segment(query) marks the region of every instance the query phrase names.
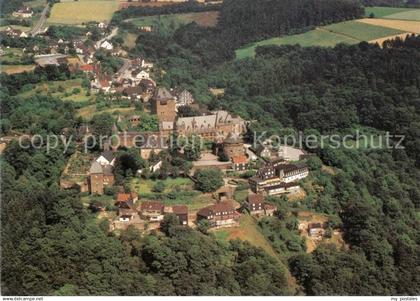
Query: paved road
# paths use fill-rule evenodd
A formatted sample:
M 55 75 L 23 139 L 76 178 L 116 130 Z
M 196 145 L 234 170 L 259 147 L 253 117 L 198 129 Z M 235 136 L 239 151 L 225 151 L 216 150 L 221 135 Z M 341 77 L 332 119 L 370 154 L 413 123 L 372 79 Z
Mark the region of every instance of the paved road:
M 101 44 L 106 40 L 110 40 L 112 37 L 116 36 L 118 31 L 118 27 L 115 27 L 108 36 L 105 37 L 98 41 L 95 46 L 98 50 L 99 49 Z
M 33 28 L 30 33 L 33 36 L 35 36 L 40 33 L 43 28 L 45 24 L 45 22 L 47 18 L 47 13 L 49 9 L 49 5 L 47 4 L 43 10 L 40 18 Z

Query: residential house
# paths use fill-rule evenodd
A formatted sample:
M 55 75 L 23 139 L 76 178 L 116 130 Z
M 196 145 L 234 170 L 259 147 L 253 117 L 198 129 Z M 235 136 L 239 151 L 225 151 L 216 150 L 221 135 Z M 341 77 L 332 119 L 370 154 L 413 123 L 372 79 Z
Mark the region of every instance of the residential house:
M 134 82 L 139 83 L 143 79 L 149 79 L 150 77 L 149 73 L 146 70 L 142 69 L 137 69 L 131 72 L 131 76 Z
M 30 7 L 24 6 L 23 6 L 16 11 L 12 13 L 13 16 L 19 18 L 31 18 L 33 15 L 33 11 Z
M 236 156 L 233 156 L 231 160 L 232 160 L 232 169 L 235 171 L 243 171 L 247 170 L 248 166 L 248 160 L 246 156 L 244 155 L 240 155 Z
M 249 211 L 251 215 L 263 215 L 264 213 L 264 196 L 260 194 L 249 194 L 246 201 L 244 203 L 244 207 Z
M 111 165 L 114 166 L 116 158 L 114 152 L 108 150 L 101 153 L 100 155 L 96 160 L 96 162 L 100 163 L 103 166 Z
M 176 87 L 172 92 L 172 96 L 173 94 L 176 100 L 176 106 L 177 108 L 181 106 L 187 106 L 192 105 L 195 101 L 193 95 L 187 90 L 181 87 Z
M 308 232 L 309 236 L 316 239 L 320 239 L 324 236 L 325 232 L 325 222 L 324 224 L 320 223 L 309 223 L 308 226 Z
M 133 219 L 135 215 L 139 214 L 138 213 L 137 210 L 137 206 L 135 205 L 133 200 L 129 199 L 131 200 L 123 201 L 118 203 L 118 211 L 119 221 L 126 222 L 127 222 Z
M 116 203 L 117 205 L 123 202 L 126 202 L 131 201 L 134 203 L 135 203 L 139 200 L 139 196 L 138 194 L 134 192 L 129 192 L 131 193 L 118 193 L 117 195 L 117 199 Z
M 177 216 L 181 225 L 187 226 L 188 224 L 188 207 L 185 205 L 175 205 L 171 207 L 166 207 L 165 210 L 166 213 L 171 213 Z
M 197 213 L 197 222 L 200 222 L 201 220 L 205 220 L 209 221 L 211 227 L 228 227 L 236 225 L 240 215 L 235 209 L 230 202 L 220 202 L 213 205 L 200 209 Z
M 142 218 L 148 219 L 149 220 L 153 222 L 157 222 L 162 220 L 163 218 L 164 210 L 164 206 L 161 202 L 157 201 L 143 201 L 141 204 L 141 210 L 140 208 Z
M 100 44 L 100 48 L 102 48 L 106 50 L 113 50 L 114 46 L 108 41 L 106 40 Z

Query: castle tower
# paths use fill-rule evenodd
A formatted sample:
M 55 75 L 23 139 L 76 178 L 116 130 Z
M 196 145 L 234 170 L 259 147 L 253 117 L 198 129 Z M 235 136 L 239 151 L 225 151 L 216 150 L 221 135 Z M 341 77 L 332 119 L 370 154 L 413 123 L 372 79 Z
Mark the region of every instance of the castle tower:
M 93 194 L 97 194 L 102 195 L 104 192 L 104 176 L 103 172 L 102 167 L 98 162 L 94 161 L 91 166 L 90 171 L 90 193 Z

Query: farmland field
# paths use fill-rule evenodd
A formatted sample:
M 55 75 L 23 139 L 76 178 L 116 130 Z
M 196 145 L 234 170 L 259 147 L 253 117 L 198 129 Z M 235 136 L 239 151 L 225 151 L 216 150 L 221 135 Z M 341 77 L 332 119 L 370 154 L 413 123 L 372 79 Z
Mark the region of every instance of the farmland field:
M 375 18 L 397 19 L 404 20 L 415 20 L 420 21 L 420 9 L 399 8 L 387 7 L 366 7 L 365 11 L 365 15 L 368 16 L 372 13 L 373 13 Z
M 85 1 L 70 2 L 66 2 L 56 3 L 52 8 L 50 16 L 47 21 L 48 23 L 69 24 L 81 24 L 85 22 L 94 21 L 109 21 L 112 17 L 113 13 L 117 10 L 118 6 L 117 2 L 114 0 L 83 0 Z
M 372 24 L 368 24 L 355 21 L 347 21 L 323 27 L 323 29 L 361 41 L 368 41 L 381 38 L 395 35 L 404 33 L 403 31 L 387 27 L 378 26 Z
M 401 20 L 379 19 L 371 19 L 365 18 L 367 19 L 361 19 L 356 21 L 358 22 L 385 27 L 397 29 L 406 32 L 408 32 L 420 34 L 420 21 L 411 21 Z
M 362 41 L 377 42 L 381 44 L 385 38 L 389 38 L 397 36 L 405 36 L 405 33 L 420 33 L 420 22 L 412 21 L 393 20 L 383 19 L 363 19 L 355 21 L 348 21 L 317 28 L 302 34 L 293 35 L 273 38 L 250 44 L 237 50 L 236 51 L 236 58 L 240 59 L 248 57 L 253 57 L 255 54 L 255 48 L 259 46 L 272 45 L 289 45 L 298 44 L 304 47 L 314 46 L 327 47 L 332 47 L 340 43 L 355 44 Z

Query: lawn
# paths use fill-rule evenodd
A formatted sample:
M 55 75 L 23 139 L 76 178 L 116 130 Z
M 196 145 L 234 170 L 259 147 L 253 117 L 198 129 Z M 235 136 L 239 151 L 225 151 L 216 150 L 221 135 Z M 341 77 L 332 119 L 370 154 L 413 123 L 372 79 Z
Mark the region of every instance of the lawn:
M 30 71 L 34 70 L 35 66 L 36 65 L 0 65 L 0 71 L 1 73 L 12 74 L 21 73 L 26 71 Z
M 211 197 L 193 189 L 193 182 L 188 178 L 177 177 L 179 178 L 168 178 L 164 180 L 150 180 L 135 178 L 131 180 L 131 190 L 137 192 L 142 199 L 153 199 L 162 201 L 166 205 L 184 204 L 188 206 L 189 210 L 194 211 L 209 205 L 214 202 Z M 153 188 L 157 182 L 163 182 L 166 187 L 162 193 L 153 192 Z
M 248 45 L 248 46 L 241 48 L 236 51 L 236 58 L 241 59 L 247 57 L 255 57 L 255 48 L 259 46 L 272 45 L 291 45 L 298 44 L 304 47 L 315 46 L 332 47 L 339 43 L 355 44 L 359 42 L 358 40 L 348 37 L 336 34 L 335 33 L 319 29 L 317 29 L 301 34 L 286 36 L 280 38 L 278 37 L 269 39 Z
M 278 254 L 274 250 L 264 236 L 259 230 L 257 223 L 254 218 L 249 215 L 243 214 L 240 218 L 239 223 L 239 227 L 225 228 L 220 229 L 214 231 L 216 238 L 223 240 L 228 240 L 239 239 L 245 241 L 247 241 L 254 246 L 259 247 L 266 251 L 270 255 L 277 258 Z
M 91 21 L 109 21 L 112 17 L 113 13 L 117 10 L 118 6 L 117 1 L 113 0 L 93 0 L 89 1 L 85 1 L 69 2 L 63 2 L 54 4 L 50 16 L 47 21 L 48 23 L 67 24 L 80 24 Z
M 390 36 L 396 35 L 404 33 L 403 31 L 396 29 L 385 27 L 368 24 L 355 21 L 348 21 L 326 26 L 322 28 L 329 31 L 334 33 L 342 35 L 361 41 L 368 41 Z
M 402 20 L 413 20 L 420 21 L 420 9 L 399 8 L 387 7 L 366 7 L 365 10 L 365 15 L 368 16 L 372 13 L 373 13 L 375 18 L 397 19 Z

